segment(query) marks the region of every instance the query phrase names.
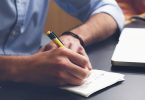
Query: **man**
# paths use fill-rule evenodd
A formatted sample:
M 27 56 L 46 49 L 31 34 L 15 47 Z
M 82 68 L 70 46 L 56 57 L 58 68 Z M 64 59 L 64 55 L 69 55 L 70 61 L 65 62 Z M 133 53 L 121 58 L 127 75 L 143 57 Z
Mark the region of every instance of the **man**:
M 87 45 L 95 41 L 99 41 L 104 39 L 110 36 L 118 30 L 121 30 L 123 26 L 123 17 L 122 13 L 120 9 L 114 0 L 55 0 L 63 9 L 84 22 L 85 23 L 71 30 L 72 34 L 68 33 L 63 35 L 60 37 L 63 41 L 66 48 L 58 48 L 53 42 L 40 49 L 41 36 L 42 36 L 45 19 L 45 17 L 47 14 L 48 0 L 1 0 L 0 7 L 0 55 L 1 53 L 0 60 L 0 80 L 5 81 L 22 82 L 49 86 L 50 85 L 57 86 L 69 84 L 78 85 L 82 84 L 84 78 L 86 78 L 90 71 L 92 66 L 91 65 L 88 57 L 82 45 L 84 44 Z

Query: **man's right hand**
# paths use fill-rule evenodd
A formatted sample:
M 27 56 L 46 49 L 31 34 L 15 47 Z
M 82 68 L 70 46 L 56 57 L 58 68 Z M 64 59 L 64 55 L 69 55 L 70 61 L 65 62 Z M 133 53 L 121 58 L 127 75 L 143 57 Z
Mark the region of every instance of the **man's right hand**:
M 70 50 L 66 48 L 55 48 L 57 49 L 52 49 L 44 52 L 40 52 L 33 55 L 28 58 L 29 60 L 27 64 L 24 64 L 24 66 L 17 66 L 15 76 L 17 77 L 15 80 L 15 81 L 20 82 L 25 82 L 42 85 L 51 86 L 60 86 L 69 84 L 74 85 L 78 85 L 82 84 L 83 80 L 87 77 L 90 71 L 86 68 L 90 67 L 89 60 L 88 58 Z

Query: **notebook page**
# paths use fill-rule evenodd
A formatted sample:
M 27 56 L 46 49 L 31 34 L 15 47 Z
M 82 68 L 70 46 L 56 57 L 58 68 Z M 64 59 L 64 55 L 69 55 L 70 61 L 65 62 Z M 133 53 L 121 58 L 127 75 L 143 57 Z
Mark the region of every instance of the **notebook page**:
M 82 85 L 78 86 L 72 86 L 62 87 L 60 88 L 77 94 L 87 97 L 94 93 L 95 92 L 96 92 L 102 89 L 111 85 L 120 81 L 123 81 L 124 79 L 124 75 L 116 73 L 103 71 L 101 70 L 94 70 L 96 69 L 92 70 L 90 75 L 88 75 L 90 76 L 83 81 L 85 81 Z

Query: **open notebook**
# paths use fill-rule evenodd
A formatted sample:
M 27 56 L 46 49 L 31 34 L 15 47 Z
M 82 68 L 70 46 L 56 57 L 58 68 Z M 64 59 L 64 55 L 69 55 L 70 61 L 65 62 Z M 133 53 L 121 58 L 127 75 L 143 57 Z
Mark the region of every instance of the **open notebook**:
M 112 72 L 108 72 L 106 71 L 93 69 L 90 73 L 90 75 L 85 79 L 83 84 L 79 86 L 71 86 L 59 87 L 62 89 L 78 94 L 85 97 L 89 97 L 92 94 L 96 92 L 109 86 L 121 81 L 124 81 L 124 75 L 122 74 Z
M 118 44 L 117 44 L 111 60 L 112 64 L 112 65 L 119 66 L 136 66 L 145 67 L 145 29 L 141 28 L 125 28 L 122 32 L 120 37 L 119 40 Z

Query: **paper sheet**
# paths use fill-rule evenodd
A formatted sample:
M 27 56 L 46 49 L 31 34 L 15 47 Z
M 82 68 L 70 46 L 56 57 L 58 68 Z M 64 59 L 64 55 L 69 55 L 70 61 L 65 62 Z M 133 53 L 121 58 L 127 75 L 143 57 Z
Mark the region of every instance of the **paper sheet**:
M 77 94 L 87 97 L 94 93 L 95 92 L 96 92 L 102 89 L 111 85 L 120 81 L 123 81 L 124 79 L 124 75 L 122 74 L 110 72 L 108 72 L 100 70 L 92 70 L 89 76 L 89 77 L 84 80 L 85 81 L 82 85 L 78 86 L 72 86 L 62 87 L 60 88 Z

